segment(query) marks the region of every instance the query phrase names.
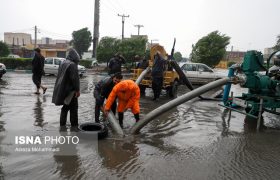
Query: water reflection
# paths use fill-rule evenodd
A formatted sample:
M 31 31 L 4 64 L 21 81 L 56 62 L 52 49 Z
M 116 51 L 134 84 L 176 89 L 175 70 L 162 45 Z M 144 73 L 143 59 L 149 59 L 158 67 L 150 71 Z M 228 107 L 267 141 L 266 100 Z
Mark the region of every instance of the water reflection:
M 81 167 L 81 160 L 79 155 L 78 154 L 77 146 L 74 144 L 68 144 L 68 146 L 67 143 L 60 145 L 56 145 L 55 148 L 59 148 L 59 152 L 57 154 L 56 151 L 53 155 L 53 157 L 57 165 L 56 168 L 56 172 L 57 172 L 61 175 L 58 177 L 61 177 L 67 179 L 80 179 L 80 178 L 84 172 Z M 60 129 L 59 134 L 61 135 L 59 136 L 64 136 L 67 134 L 67 130 L 65 129 Z
M 222 131 L 221 135 L 223 136 L 227 136 L 229 131 L 230 125 L 231 115 L 231 111 L 227 109 L 224 109 L 223 113 L 222 111 L 222 117 L 221 115 L 222 121 Z
M 103 165 L 109 169 L 114 169 L 118 172 L 123 171 L 122 174 L 131 173 L 139 168 L 139 165 L 137 165 L 137 160 L 140 153 L 139 150 L 134 141 L 130 142 L 131 141 L 121 140 L 109 139 L 105 141 L 99 141 L 98 148 L 98 152 L 102 159 L 102 165 Z M 123 172 L 124 171 L 126 171 L 126 173 Z
M 47 97 L 43 96 L 43 102 L 41 100 L 40 96 L 37 96 L 37 98 L 35 102 L 34 109 L 33 107 L 34 113 L 35 122 L 34 120 L 34 126 L 38 126 L 42 128 L 43 128 L 43 126 L 47 123 L 44 123 L 43 110 L 42 103 L 44 102 L 46 102 L 46 98 Z

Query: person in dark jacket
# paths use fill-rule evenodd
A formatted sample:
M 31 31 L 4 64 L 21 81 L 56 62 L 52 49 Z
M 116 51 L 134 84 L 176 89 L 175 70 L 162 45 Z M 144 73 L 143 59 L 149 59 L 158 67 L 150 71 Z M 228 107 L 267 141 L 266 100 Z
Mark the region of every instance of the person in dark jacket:
M 125 64 L 126 62 L 124 58 L 120 53 L 116 53 L 114 57 L 110 59 L 108 67 L 109 69 L 109 75 L 114 74 L 119 72 L 120 74 L 121 72 L 121 68 L 122 64 Z
M 138 63 L 136 68 L 139 69 L 146 69 L 149 65 L 149 61 L 148 60 L 144 58 L 145 59 L 140 60 L 140 62 Z
M 99 123 L 100 122 L 99 119 L 101 109 L 103 106 L 106 97 L 106 99 L 107 99 L 114 86 L 121 81 L 123 77 L 120 72 L 115 74 L 109 77 L 106 77 L 97 83 L 94 90 L 94 96 L 96 100 L 95 109 L 95 122 Z M 111 109 L 114 114 L 115 114 L 116 110 L 116 101 L 115 101 L 112 106 Z
M 34 48 L 35 54 L 34 58 L 33 56 L 32 65 L 32 74 L 33 72 L 32 78 L 33 82 L 36 86 L 37 90 L 36 90 L 35 94 L 40 94 L 39 90 L 42 88 L 43 92 L 44 95 L 48 87 L 44 87 L 41 83 L 41 80 L 42 76 L 44 73 L 44 64 L 45 58 L 41 54 L 40 48 L 36 48 L 35 50 Z
M 159 51 L 158 51 L 155 56 L 153 65 L 151 74 L 152 78 L 152 88 L 154 95 L 154 96 L 153 100 L 157 100 L 155 99 L 159 98 L 163 84 L 163 79 L 165 67 L 165 61 L 161 55 Z
M 76 50 L 72 48 L 68 49 L 68 54 L 65 61 L 63 61 L 59 67 L 56 82 L 54 88 L 53 94 L 52 101 L 55 105 L 63 105 L 61 110 L 60 119 L 60 126 L 65 126 L 66 124 L 68 111 L 70 110 L 70 118 L 71 126 L 75 127 L 78 126 L 78 98 L 80 95 L 80 83 L 78 71 L 78 67 L 77 66 L 80 59 L 80 57 Z

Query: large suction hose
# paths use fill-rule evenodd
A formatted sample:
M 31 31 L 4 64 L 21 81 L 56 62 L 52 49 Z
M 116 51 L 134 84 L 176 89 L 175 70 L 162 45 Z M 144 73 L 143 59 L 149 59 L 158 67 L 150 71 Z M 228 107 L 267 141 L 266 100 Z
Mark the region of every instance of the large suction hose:
M 115 116 L 112 112 L 111 110 L 110 112 L 109 112 L 107 117 L 110 124 L 114 132 L 119 135 L 124 135 L 124 133 L 118 122 L 115 117 Z
M 152 68 L 148 67 L 143 71 L 142 72 L 135 82 L 138 86 L 147 73 L 149 73 L 151 69 Z
M 130 129 L 130 133 L 133 134 L 135 134 L 139 132 L 142 128 L 156 117 L 165 112 L 175 107 L 204 93 L 208 91 L 223 85 L 229 82 L 230 80 L 230 78 L 223 78 L 210 83 L 193 90 L 161 106 L 152 111 L 146 115 L 144 119 L 139 121 Z

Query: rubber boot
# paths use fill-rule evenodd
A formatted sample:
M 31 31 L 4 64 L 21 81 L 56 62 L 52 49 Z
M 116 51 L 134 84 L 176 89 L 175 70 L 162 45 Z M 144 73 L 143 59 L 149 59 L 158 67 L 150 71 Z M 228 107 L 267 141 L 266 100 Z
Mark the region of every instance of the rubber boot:
M 124 114 L 121 112 L 118 113 L 120 127 L 123 129 L 123 120 Z
M 136 122 L 136 123 L 140 120 L 139 115 L 139 113 L 135 114 L 134 115 Z

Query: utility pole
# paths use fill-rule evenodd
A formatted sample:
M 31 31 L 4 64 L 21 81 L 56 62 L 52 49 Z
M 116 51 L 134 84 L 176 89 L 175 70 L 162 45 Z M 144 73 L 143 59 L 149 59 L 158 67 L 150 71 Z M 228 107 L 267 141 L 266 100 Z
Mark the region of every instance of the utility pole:
M 140 34 L 140 28 L 145 26 L 142 25 L 133 25 L 138 28 L 138 37 Z
M 122 17 L 122 41 L 124 38 L 124 26 L 125 18 L 127 17 L 128 19 L 129 15 L 123 15 L 125 14 L 122 15 L 118 14 L 118 16 Z
M 35 37 L 34 50 L 37 46 L 37 26 L 35 24 Z
M 95 4 L 94 17 L 94 22 L 93 37 L 93 49 L 92 58 L 96 58 L 96 50 L 98 45 L 99 37 L 99 24 L 100 14 L 99 16 L 100 8 L 100 0 L 95 0 Z

